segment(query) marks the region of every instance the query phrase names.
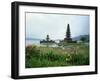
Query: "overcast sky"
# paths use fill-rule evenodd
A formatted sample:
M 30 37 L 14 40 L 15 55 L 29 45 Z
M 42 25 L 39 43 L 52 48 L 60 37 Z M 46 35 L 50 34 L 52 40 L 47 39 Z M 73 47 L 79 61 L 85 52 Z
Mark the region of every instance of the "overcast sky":
M 38 13 L 26 13 L 26 38 L 34 38 L 45 39 L 47 34 L 49 35 L 51 39 L 64 39 L 66 34 L 67 26 L 68 23 L 70 26 L 71 33 L 71 37 L 75 37 L 81 35 L 88 35 L 89 33 L 89 16 L 87 15 L 77 15 L 61 14 L 54 14 Z

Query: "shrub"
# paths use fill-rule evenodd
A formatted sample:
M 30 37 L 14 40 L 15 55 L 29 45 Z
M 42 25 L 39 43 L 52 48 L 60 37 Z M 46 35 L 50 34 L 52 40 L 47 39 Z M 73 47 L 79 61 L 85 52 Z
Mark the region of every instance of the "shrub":
M 89 56 L 86 57 L 82 54 L 72 54 L 70 59 L 69 62 L 71 65 L 88 65 L 89 63 Z
M 59 48 L 53 48 L 47 47 L 49 48 L 45 47 L 38 47 L 34 45 L 30 46 L 27 46 L 26 49 L 26 51 L 25 64 L 26 62 L 25 67 L 28 68 L 42 67 L 61 66 L 65 66 L 80 65 L 88 65 L 89 63 L 89 49 L 88 47 L 84 47 L 84 45 L 79 46 L 78 51 L 77 49 L 77 53 L 75 52 L 74 51 L 71 55 L 71 53 L 73 50 L 70 52 L 71 51 L 67 52 L 66 53 L 66 49 L 64 50 L 63 50 Z

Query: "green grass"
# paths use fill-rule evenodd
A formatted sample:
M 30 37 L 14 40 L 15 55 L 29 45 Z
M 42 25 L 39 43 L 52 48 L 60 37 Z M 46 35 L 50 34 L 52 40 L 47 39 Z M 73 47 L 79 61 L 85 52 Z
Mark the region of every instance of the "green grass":
M 25 67 L 28 68 L 43 67 L 48 67 L 63 66 L 67 66 L 82 65 L 89 65 L 89 47 L 83 44 L 76 44 L 71 47 L 75 48 L 78 47 L 77 52 L 73 52 L 68 49 L 65 47 L 65 49 L 61 49 L 60 47 L 53 48 L 49 47 L 38 47 L 34 45 L 30 46 L 27 46 L 26 49 L 25 63 Z

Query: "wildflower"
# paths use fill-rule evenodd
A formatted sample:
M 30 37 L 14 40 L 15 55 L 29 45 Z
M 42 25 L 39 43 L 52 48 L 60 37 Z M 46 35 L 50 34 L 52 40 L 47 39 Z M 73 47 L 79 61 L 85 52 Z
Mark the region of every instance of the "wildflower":
M 66 58 L 66 61 L 69 61 L 69 58 Z

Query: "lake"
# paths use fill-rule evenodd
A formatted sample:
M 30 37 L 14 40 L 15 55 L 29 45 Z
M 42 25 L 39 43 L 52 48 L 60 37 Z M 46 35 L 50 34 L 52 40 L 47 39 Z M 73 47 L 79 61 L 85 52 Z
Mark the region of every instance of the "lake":
M 37 46 L 44 46 L 44 47 L 48 45 L 46 44 L 40 44 L 40 40 L 34 40 L 26 39 L 26 43 L 25 44 L 26 46 L 30 45 L 34 45 L 33 44 Z M 58 45 L 56 44 L 49 44 L 49 47 L 58 47 Z M 55 41 L 57 43 L 60 41 Z
M 32 40 L 26 39 L 26 44 L 25 42 L 26 46 L 28 45 L 32 45 L 32 44 L 36 45 L 40 45 L 40 40 Z

